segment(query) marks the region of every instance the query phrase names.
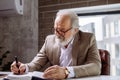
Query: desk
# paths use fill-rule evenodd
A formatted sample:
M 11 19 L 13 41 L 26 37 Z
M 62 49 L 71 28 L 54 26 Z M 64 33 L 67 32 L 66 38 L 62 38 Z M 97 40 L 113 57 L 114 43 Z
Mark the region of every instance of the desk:
M 0 70 L 0 80 L 3 80 L 4 76 L 5 77 L 10 73 L 12 72 L 1 72 Z
M 65 80 L 120 80 L 120 76 L 113 76 L 105 75 L 102 75 L 98 76 L 94 76 L 81 78 L 68 79 Z M 0 80 L 4 79 L 2 78 L 9 74 L 12 72 L 0 72 Z M 1 75 L 2 74 L 4 75 Z M 6 75 L 5 76 L 5 74 L 6 74 Z
M 69 80 L 120 80 L 120 76 L 111 76 L 107 75 L 109 76 L 105 75 L 99 75 L 101 76 L 97 76 L 87 77 L 82 78 L 70 79 L 66 79 Z

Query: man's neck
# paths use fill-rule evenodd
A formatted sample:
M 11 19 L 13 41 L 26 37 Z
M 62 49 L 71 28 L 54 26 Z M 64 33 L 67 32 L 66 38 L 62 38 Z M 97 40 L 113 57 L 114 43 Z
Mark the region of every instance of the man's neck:
M 63 47 L 67 48 L 69 45 L 69 44 L 73 44 L 74 36 L 69 42 L 69 43 Z

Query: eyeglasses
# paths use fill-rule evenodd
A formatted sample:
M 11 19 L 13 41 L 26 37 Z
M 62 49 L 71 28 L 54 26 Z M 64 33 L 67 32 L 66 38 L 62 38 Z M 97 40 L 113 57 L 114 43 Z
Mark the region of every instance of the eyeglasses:
M 55 29 L 54 30 L 59 34 L 63 36 L 66 34 L 64 33 L 66 33 L 72 29 L 72 27 L 64 31 L 63 30 Z

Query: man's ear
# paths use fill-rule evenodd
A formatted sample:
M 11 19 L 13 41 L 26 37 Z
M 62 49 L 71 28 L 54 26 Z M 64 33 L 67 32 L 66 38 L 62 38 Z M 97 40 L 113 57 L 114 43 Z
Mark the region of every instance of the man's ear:
M 79 30 L 79 28 L 74 28 L 74 36 Z
M 76 28 L 74 30 L 76 34 L 79 30 L 79 28 Z

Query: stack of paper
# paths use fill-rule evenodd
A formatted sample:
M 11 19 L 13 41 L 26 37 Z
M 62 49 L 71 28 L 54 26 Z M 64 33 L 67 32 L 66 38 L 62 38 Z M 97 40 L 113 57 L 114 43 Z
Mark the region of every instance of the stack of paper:
M 32 77 L 36 77 L 42 79 L 44 79 L 43 74 L 43 72 L 33 71 L 35 72 L 31 72 L 21 75 L 16 75 L 12 73 L 7 76 L 7 79 L 12 80 L 32 80 Z

